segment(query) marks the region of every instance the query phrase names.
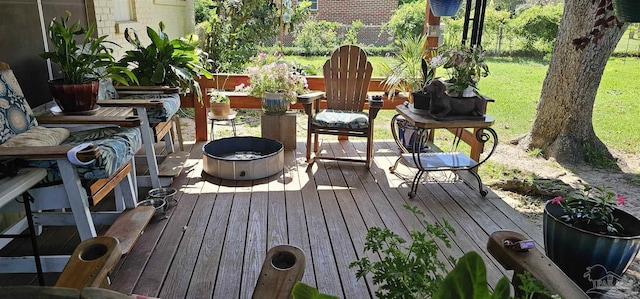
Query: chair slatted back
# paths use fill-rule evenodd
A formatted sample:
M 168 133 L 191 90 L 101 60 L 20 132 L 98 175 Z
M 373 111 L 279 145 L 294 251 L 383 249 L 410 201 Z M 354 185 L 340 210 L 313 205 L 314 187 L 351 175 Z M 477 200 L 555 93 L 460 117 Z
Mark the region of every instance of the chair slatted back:
M 343 45 L 334 51 L 330 59 L 325 62 L 323 69 L 325 81 L 325 86 L 327 105 L 328 109 L 332 109 L 350 111 L 362 111 L 367 98 L 367 92 L 372 74 L 372 65 L 367 59 L 366 53 L 359 47 L 354 45 Z

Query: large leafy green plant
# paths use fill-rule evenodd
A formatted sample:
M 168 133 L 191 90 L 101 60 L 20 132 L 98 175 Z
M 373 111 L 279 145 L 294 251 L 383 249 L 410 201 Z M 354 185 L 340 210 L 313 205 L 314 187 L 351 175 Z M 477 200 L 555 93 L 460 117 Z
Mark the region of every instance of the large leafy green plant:
M 127 84 L 127 82 L 137 82 L 136 78 L 128 69 L 116 65 L 112 55 L 113 50 L 106 45 L 119 46 L 116 43 L 106 40 L 107 36 L 93 37 L 95 30 L 95 23 L 91 24 L 88 29 L 81 26 L 79 21 L 72 23 L 68 22 L 72 14 L 67 10 L 66 16 L 53 19 L 48 28 L 49 39 L 56 50 L 40 54 L 41 58 L 49 59 L 60 66 L 64 84 L 80 84 L 89 82 L 104 78 L 111 78 L 122 84 Z M 81 38 L 81 42 L 77 41 Z
M 202 75 L 209 79 L 213 75 L 204 67 L 207 62 L 207 55 L 196 46 L 197 42 L 181 38 L 171 40 L 164 31 L 165 27 L 164 22 L 159 22 L 159 33 L 147 26 L 147 34 L 151 42 L 148 46 L 143 46 L 135 30 L 128 27 L 125 31 L 125 39 L 134 46 L 133 50 L 126 51 L 125 56 L 118 62 L 122 66 L 129 67 L 138 79 L 140 86 L 166 86 L 179 87 L 185 92 L 195 92 L 200 102 L 203 96 L 196 78 Z
M 451 246 L 446 231 L 454 232 L 453 228 L 444 220 L 444 226 L 433 224 L 423 221 L 426 231 L 419 231 L 415 230 L 410 232 L 412 240 L 409 244 L 401 237 L 387 228 L 372 227 L 368 230 L 364 250 L 380 256 L 380 261 L 370 261 L 366 256 L 350 264 L 350 267 L 357 267 L 356 278 L 363 278 L 370 273 L 373 275 L 373 281 L 379 288 L 375 294 L 377 298 L 428 298 L 438 289 L 446 274 L 446 265 L 437 258 L 438 246 L 436 240 L 441 240 L 447 248 Z M 424 213 L 417 208 L 405 205 L 405 207 L 417 215 L 424 217 Z

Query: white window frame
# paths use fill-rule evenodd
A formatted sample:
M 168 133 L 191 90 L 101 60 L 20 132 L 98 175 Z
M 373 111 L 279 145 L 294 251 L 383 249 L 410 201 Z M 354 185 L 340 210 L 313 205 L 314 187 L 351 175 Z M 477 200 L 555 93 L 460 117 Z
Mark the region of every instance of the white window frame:
M 310 11 L 318 11 L 318 0 L 307 0 L 310 1 L 312 3 L 310 7 L 309 8 Z M 315 8 L 313 8 L 314 2 L 315 4 Z
M 122 22 L 131 21 L 135 20 L 133 12 L 133 4 L 131 0 L 113 0 L 113 17 L 116 22 Z

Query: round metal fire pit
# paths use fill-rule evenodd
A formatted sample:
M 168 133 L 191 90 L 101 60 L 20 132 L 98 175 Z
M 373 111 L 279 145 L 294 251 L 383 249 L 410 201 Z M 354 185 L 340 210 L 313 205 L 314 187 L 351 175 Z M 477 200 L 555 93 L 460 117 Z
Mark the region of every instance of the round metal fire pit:
M 254 180 L 270 176 L 282 171 L 284 164 L 284 148 L 282 143 L 271 139 L 255 137 L 230 137 L 212 141 L 204 145 L 203 150 L 203 160 L 204 166 L 203 170 L 210 175 L 224 179 L 235 180 Z

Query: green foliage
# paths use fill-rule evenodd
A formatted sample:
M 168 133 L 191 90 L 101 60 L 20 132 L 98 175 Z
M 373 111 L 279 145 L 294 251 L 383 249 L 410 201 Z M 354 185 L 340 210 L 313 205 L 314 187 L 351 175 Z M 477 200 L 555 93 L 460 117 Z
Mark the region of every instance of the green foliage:
M 356 277 L 360 279 L 371 273 L 373 277 L 373 282 L 380 287 L 374 294 L 379 298 L 425 298 L 430 296 L 436 291 L 446 272 L 445 264 L 437 258 L 438 246 L 437 239 L 443 242 L 445 246 L 450 247 L 450 242 L 447 235 L 447 231 L 455 233 L 452 227 L 444 220 L 444 226 L 423 221 L 426 231 L 411 231 L 410 235 L 412 239 L 410 244 L 397 234 L 386 228 L 373 227 L 368 230 L 364 251 L 380 256 L 380 260 L 373 262 L 364 257 L 350 264 L 350 268 L 357 268 Z M 417 207 L 404 206 L 418 216 L 425 216 Z
M 498 282 L 493 292 L 489 288 L 486 277 L 486 268 L 483 260 L 477 252 L 473 251 L 467 253 L 459 259 L 455 267 L 445 278 L 442 282 L 439 288 L 432 298 L 435 299 L 451 299 L 458 298 L 463 299 L 467 298 L 480 299 L 493 299 L 501 298 L 505 299 L 509 298 L 510 288 L 510 282 L 506 277 L 502 277 Z
M 81 84 L 97 80 L 103 78 L 111 78 L 120 83 L 127 84 L 127 80 L 136 83 L 137 79 L 129 70 L 123 67 L 116 66 L 114 58 L 112 55 L 113 49 L 108 48 L 107 45 L 119 46 L 116 44 L 106 40 L 107 35 L 96 38 L 92 37 L 95 32 L 95 23 L 92 23 L 88 29 L 83 28 L 78 20 L 70 25 L 71 12 L 67 11 L 65 17 L 60 17 L 59 21 L 55 17 L 51 22 L 48 28 L 48 32 L 52 45 L 56 48 L 55 51 L 51 51 L 40 54 L 41 57 L 59 65 L 63 76 L 64 84 Z M 81 41 L 79 44 L 75 37 L 80 37 Z
M 605 150 L 588 144 L 585 144 L 583 149 L 584 161 L 598 169 L 614 169 L 618 167 L 616 160 L 611 158 Z
M 622 205 L 626 202 L 624 196 L 614 193 L 610 187 L 600 187 L 583 184 L 583 190 L 571 190 L 565 197 L 559 196 L 552 199 L 551 204 L 560 204 L 566 213 L 559 218 L 564 222 L 572 226 L 596 233 L 617 236 L 625 236 L 625 231 L 618 219 L 613 214 L 617 205 Z
M 426 38 L 424 35 L 419 37 L 409 36 L 401 38 L 393 60 L 387 61 L 383 61 L 380 66 L 382 74 L 386 77 L 384 83 L 388 92 L 393 95 L 396 91 L 405 92 L 413 92 L 421 89 L 429 82 L 433 79 L 434 71 L 424 59 L 425 55 L 424 46 L 426 42 Z
M 423 35 L 424 22 L 425 18 L 425 10 L 426 0 L 420 0 L 418 1 L 401 5 L 391 17 L 388 23 L 383 26 L 391 36 L 393 36 L 394 40 L 398 40 L 403 37 L 412 36 L 418 37 Z
M 540 295 L 545 296 L 549 298 L 559 298 L 554 296 L 549 290 L 547 290 L 544 286 L 542 282 L 531 275 L 531 273 L 525 271 L 524 273 L 516 274 L 521 283 L 519 286 L 519 288 L 523 293 L 522 299 L 531 299 L 541 297 L 535 295 Z
M 213 4 L 212 0 L 195 0 L 194 5 L 195 16 L 195 20 L 196 24 L 198 24 L 207 20 L 208 19 L 211 12 L 210 6 L 214 5 Z
M 535 42 L 540 42 L 546 44 L 549 51 L 551 50 L 551 43 L 555 40 L 562 15 L 563 9 L 563 4 L 558 4 L 556 5 L 535 5 L 519 13 L 512 22 L 511 27 L 514 28 L 516 34 L 520 35 L 526 39 L 525 48 L 533 48 Z
M 339 297 L 321 293 L 316 289 L 302 282 L 297 282 L 294 286 L 291 294 L 293 299 L 338 299 Z
M 336 30 L 340 27 L 340 23 L 336 22 L 331 22 L 323 20 L 317 21 L 313 19 L 309 19 L 303 23 L 297 34 L 297 36 L 294 41 L 294 45 L 303 49 L 305 54 L 329 53 L 340 44 Z
M 355 20 L 348 29 L 344 37 L 343 44 L 356 44 L 358 43 L 357 39 L 357 35 L 360 29 L 364 26 L 363 22 L 359 20 Z
M 272 1 L 252 0 L 238 1 L 212 0 L 211 8 L 206 22 L 197 25 L 202 28 L 206 35 L 203 39 L 203 48 L 214 62 L 211 69 L 217 72 L 242 72 L 245 63 L 251 57 L 258 53 L 258 47 L 267 42 L 271 42 L 279 33 L 280 25 L 280 11 Z M 307 17 L 309 12 L 308 8 L 310 4 L 308 1 L 303 1 L 293 8 L 293 13 L 287 26 L 290 30 L 294 30 L 299 22 Z
M 198 48 L 193 40 L 179 39 L 170 39 L 164 31 L 165 27 L 164 23 L 159 22 L 159 33 L 147 26 L 147 34 L 151 42 L 148 46 L 143 46 L 134 30 L 128 27 L 125 31 L 125 39 L 135 48 L 126 52 L 125 56 L 118 63 L 124 67 L 129 67 L 138 79 L 140 86 L 180 86 L 184 92 L 196 92 L 199 101 L 202 97 L 198 82 L 193 78 L 202 75 L 209 79 L 213 75 L 205 69 L 203 65 L 206 61 L 206 55 Z

